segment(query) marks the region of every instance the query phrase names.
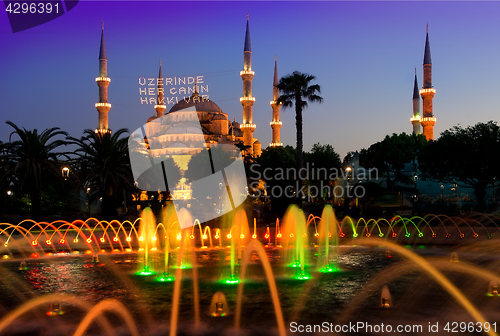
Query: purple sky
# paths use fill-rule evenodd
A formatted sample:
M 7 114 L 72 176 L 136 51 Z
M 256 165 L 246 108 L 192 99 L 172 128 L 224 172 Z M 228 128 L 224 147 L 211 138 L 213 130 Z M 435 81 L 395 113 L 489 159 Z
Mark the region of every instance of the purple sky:
M 98 89 L 96 83 L 101 24 L 104 19 L 108 62 L 110 112 L 109 123 L 111 129 L 127 128 L 132 131 L 144 123 L 154 112 L 153 106 L 140 103 L 138 77 L 157 77 L 158 59 L 162 59 L 164 77 L 204 75 L 211 99 L 233 118 L 241 122 L 243 112 L 238 98 L 242 95 L 242 82 L 239 73 L 243 66 L 243 47 L 247 10 L 250 14 L 253 69 L 256 73 L 253 82 L 255 134 L 266 148 L 271 139 L 271 108 L 274 55 L 278 54 L 278 69 L 280 77 L 296 70 L 313 74 L 322 88 L 323 104 L 311 104 L 304 114 L 304 149 L 309 151 L 314 143 L 332 144 L 342 158 L 349 151 L 367 147 L 392 133 L 411 132 L 412 99 L 414 68 L 417 67 L 419 84 L 421 85 L 426 22 L 428 22 L 433 65 L 434 111 L 437 121 L 434 131 L 435 137 L 444 130 L 458 124 L 465 126 L 497 119 L 500 104 L 497 98 L 500 91 L 500 2 L 241 2 L 187 2 L 81 1 L 74 9 L 56 20 L 13 35 L 5 11 L 0 16 L 0 31 L 2 50 L 0 54 L 0 140 L 7 142 L 11 129 L 4 121 L 9 120 L 22 127 L 43 129 L 58 126 L 77 137 L 87 128 L 96 129 Z M 283 144 L 295 145 L 294 110 L 281 110 Z

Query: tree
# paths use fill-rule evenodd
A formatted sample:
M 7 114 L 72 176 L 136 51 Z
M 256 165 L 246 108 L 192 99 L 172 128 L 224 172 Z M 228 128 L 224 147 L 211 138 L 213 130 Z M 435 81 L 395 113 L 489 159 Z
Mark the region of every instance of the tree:
M 132 174 L 128 153 L 128 137 L 120 137 L 129 130 L 125 129 L 120 129 L 112 134 L 106 133 L 97 133 L 87 128 L 80 140 L 72 137 L 68 137 L 69 141 L 78 146 L 75 153 L 78 157 L 74 160 L 80 167 L 83 176 L 82 181 L 85 186 L 90 188 L 90 198 L 93 200 L 102 198 L 102 204 L 103 214 L 107 217 L 116 216 L 116 204 L 121 191 L 127 191 L 132 192 L 134 181 Z
M 189 161 L 188 165 L 188 169 L 185 171 L 184 176 L 188 182 L 192 182 L 209 176 L 213 174 L 212 169 L 212 164 L 209 162 L 211 161 L 217 164 L 214 166 L 215 172 L 219 171 L 218 167 L 226 167 L 231 164 L 234 160 L 228 152 L 216 146 L 213 146 L 209 149 L 204 149 L 198 153 L 193 155 Z
M 408 135 L 404 132 L 400 134 L 387 135 L 384 140 L 371 145 L 366 151 L 362 150 L 360 153 L 360 164 L 366 168 L 376 168 L 381 174 L 385 175 L 387 183 L 387 190 L 393 190 L 398 188 L 397 183 L 409 185 L 413 183 L 411 178 L 407 175 L 402 174 L 402 171 L 408 163 L 414 162 L 419 152 L 426 146 L 427 142 L 424 136 L 420 134 L 419 135 L 413 134 Z M 415 165 L 415 172 L 417 168 Z
M 62 139 L 52 140 L 59 135 L 67 136 L 68 134 L 57 127 L 46 129 L 39 134 L 37 129 L 31 130 L 22 129 L 10 121 L 5 122 L 14 128 L 14 132 L 20 139 L 4 145 L 4 155 L 7 159 L 1 162 L 7 165 L 1 180 L 10 179 L 15 183 L 16 187 L 19 191 L 28 193 L 31 201 L 31 210 L 33 219 L 38 219 L 40 215 L 40 203 L 42 191 L 42 186 L 44 179 L 51 177 L 55 180 L 61 181 L 61 164 L 59 157 L 66 154 L 61 152 L 55 152 L 56 149 L 68 143 Z
M 284 108 L 292 107 L 292 105 L 295 105 L 296 118 L 296 142 L 297 158 L 296 160 L 297 168 L 298 173 L 303 166 L 303 123 L 302 110 L 308 106 L 308 102 L 322 102 L 324 99 L 317 94 L 322 92 L 320 86 L 317 84 L 310 85 L 311 81 L 315 80 L 315 76 L 294 71 L 292 74 L 281 78 L 277 87 L 280 91 L 280 96 L 277 101 L 277 102 L 282 104 Z
M 457 126 L 443 132 L 437 140 L 430 143 L 419 155 L 419 168 L 426 178 L 444 183 L 455 183 L 462 188 L 473 188 L 477 201 L 477 210 L 481 212 L 484 208 L 484 200 L 487 188 L 492 186 L 495 180 L 499 178 L 500 156 L 500 128 L 496 122 L 489 121 L 464 128 Z
M 338 153 L 336 153 L 332 145 L 328 144 L 322 146 L 319 142 L 313 145 L 310 153 L 306 153 L 306 162 L 313 164 L 315 168 L 324 168 L 329 169 L 333 168 L 340 169 L 341 165 L 340 157 Z
M 316 186 L 319 192 L 318 197 L 322 198 L 324 195 L 323 187 L 327 187 L 331 192 L 333 189 L 334 180 L 338 178 L 338 173 L 341 168 L 341 163 L 339 154 L 335 152 L 333 146 L 329 144 L 323 145 L 318 143 L 313 145 L 310 153 L 305 153 L 305 160 L 311 170 L 308 174 L 309 176 L 309 183 Z
M 214 209 L 214 205 L 223 207 L 223 203 L 232 202 L 227 198 L 231 193 L 233 200 L 237 198 L 237 193 L 244 193 L 246 190 L 236 189 L 231 189 L 230 187 L 234 177 L 230 169 L 224 169 L 236 160 L 236 153 L 239 154 L 239 149 L 231 145 L 223 145 L 221 146 L 213 145 L 208 149 L 203 149 L 199 152 L 191 156 L 188 165 L 188 169 L 184 172 L 184 176 L 188 182 L 193 183 L 192 196 L 196 201 L 199 207 L 206 209 L 202 211 L 210 211 Z M 214 204 L 214 199 L 220 199 L 219 205 Z M 196 188 L 194 182 L 201 183 Z M 198 181 L 203 179 L 203 183 Z
M 271 200 L 273 212 L 283 214 L 293 198 L 293 189 L 295 189 L 297 183 L 294 170 L 296 166 L 296 150 L 291 146 L 283 147 L 268 147 L 262 152 L 261 156 L 256 159 L 256 164 L 251 167 L 249 177 L 251 181 L 249 185 L 251 189 L 255 189 L 260 180 L 265 183 L 267 195 Z

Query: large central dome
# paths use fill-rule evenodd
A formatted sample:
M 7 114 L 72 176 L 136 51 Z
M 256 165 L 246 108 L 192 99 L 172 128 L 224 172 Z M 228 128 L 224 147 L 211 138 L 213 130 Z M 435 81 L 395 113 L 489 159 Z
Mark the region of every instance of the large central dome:
M 174 112 L 191 107 L 195 107 L 197 112 L 220 112 L 221 110 L 219 106 L 215 103 L 207 98 L 204 98 L 196 92 L 191 96 L 180 101 L 171 108 L 169 112 L 170 113 Z

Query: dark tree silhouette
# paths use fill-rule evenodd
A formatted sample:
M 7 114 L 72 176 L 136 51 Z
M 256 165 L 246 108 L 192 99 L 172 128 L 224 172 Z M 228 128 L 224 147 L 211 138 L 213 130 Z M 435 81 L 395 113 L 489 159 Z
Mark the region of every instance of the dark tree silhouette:
M 445 183 L 455 183 L 462 188 L 473 188 L 477 201 L 477 211 L 484 211 L 484 200 L 487 188 L 492 187 L 494 182 L 500 177 L 499 171 L 500 163 L 500 128 L 495 121 L 489 121 L 464 128 L 457 126 L 443 132 L 437 140 L 431 142 L 419 155 L 419 168 L 426 178 Z
M 84 131 L 84 136 L 80 139 L 68 137 L 70 142 L 79 146 L 75 152 L 77 156 L 76 163 L 81 167 L 82 175 L 82 181 L 85 186 L 90 187 L 90 198 L 94 200 L 102 197 L 102 204 L 103 214 L 107 217 L 117 216 L 115 207 L 119 196 L 123 190 L 132 192 L 134 183 L 128 153 L 128 137 L 120 137 L 129 130 L 121 129 L 112 134 L 106 133 L 97 133 L 88 129 Z
M 386 177 L 387 190 L 394 190 L 398 188 L 397 183 L 411 185 L 414 181 L 408 176 L 401 172 L 408 163 L 414 162 L 419 152 L 427 145 L 427 141 L 423 135 L 401 133 L 399 134 L 387 135 L 384 140 L 371 145 L 367 150 L 361 150 L 360 155 L 360 164 L 366 168 L 377 168 L 379 174 Z
M 37 129 L 32 130 L 28 130 L 21 128 L 9 121 L 5 122 L 15 129 L 13 133 L 17 135 L 20 139 L 13 142 L 4 144 L 3 154 L 7 159 L 2 161 L 6 166 L 2 179 L 11 179 L 11 181 L 15 181 L 16 187 L 19 191 L 28 193 L 31 200 L 31 210 L 33 219 L 37 220 L 40 215 L 40 204 L 42 188 L 42 181 L 49 176 L 56 179 L 62 179 L 61 172 L 62 165 L 59 157 L 67 154 L 62 152 L 55 152 L 56 149 L 68 143 L 62 139 L 53 140 L 58 136 L 67 136 L 68 134 L 57 127 L 46 129 L 39 134 Z
M 297 169 L 298 172 L 303 166 L 303 119 L 302 115 L 303 109 L 307 107 L 309 102 L 322 102 L 323 98 L 318 95 L 321 91 L 320 85 L 316 84 L 311 85 L 310 82 L 315 80 L 315 76 L 294 71 L 292 74 L 281 78 L 277 88 L 280 90 L 280 96 L 277 101 L 277 102 L 282 104 L 284 108 L 292 107 L 292 105 L 295 105 L 296 118 L 296 127 Z

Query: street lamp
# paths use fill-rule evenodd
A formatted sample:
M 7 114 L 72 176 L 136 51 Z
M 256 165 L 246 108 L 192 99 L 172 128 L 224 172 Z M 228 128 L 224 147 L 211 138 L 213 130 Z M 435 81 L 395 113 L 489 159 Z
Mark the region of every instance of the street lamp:
M 66 166 L 62 168 L 62 177 L 65 179 L 63 180 L 67 180 L 68 176 L 69 178 L 70 169 Z
M 67 166 L 64 166 L 62 169 L 61 174 L 62 172 L 62 176 L 66 182 L 69 176 L 70 170 Z M 67 212 L 66 211 L 66 205 L 67 197 L 66 193 L 67 193 L 66 187 L 66 183 L 63 183 L 63 192 L 64 202 L 63 213 Z
M 444 191 L 444 186 L 442 183 L 440 187 L 441 189 L 441 195 L 443 199 L 444 197 L 444 193 L 443 195 Z
M 414 185 L 414 189 L 413 206 L 413 214 L 415 214 L 415 208 L 417 197 L 417 183 L 418 177 L 416 173 L 413 177 Z
M 415 193 L 415 197 L 417 193 L 417 185 L 418 177 L 416 174 L 413 176 L 414 185 Z
M 453 188 L 451 190 L 455 192 L 455 198 L 459 199 L 458 198 L 457 184 L 455 181 L 453 184 Z
M 345 170 L 346 170 L 347 184 L 347 186 L 344 192 L 345 192 L 345 206 L 348 211 L 349 207 L 349 188 L 351 176 L 352 169 L 349 165 Z
M 91 188 L 89 187 L 88 186 L 86 190 L 87 192 L 88 208 L 89 218 L 91 217 L 90 208 L 90 196 Z
M 346 169 L 346 173 L 348 181 L 349 184 L 351 177 L 351 173 L 352 169 L 351 167 L 347 167 Z
M 458 212 L 459 214 L 460 212 L 460 203 L 458 197 L 458 188 L 457 188 L 458 186 L 456 182 L 453 182 L 453 188 L 451 190 L 455 192 L 455 197 L 456 205 Z
M 493 193 L 492 195 L 493 201 L 495 204 L 496 199 L 495 190 L 496 177 L 494 177 L 493 180 Z

